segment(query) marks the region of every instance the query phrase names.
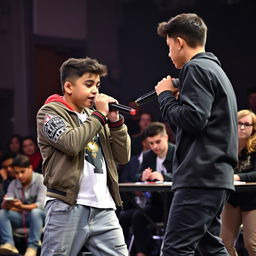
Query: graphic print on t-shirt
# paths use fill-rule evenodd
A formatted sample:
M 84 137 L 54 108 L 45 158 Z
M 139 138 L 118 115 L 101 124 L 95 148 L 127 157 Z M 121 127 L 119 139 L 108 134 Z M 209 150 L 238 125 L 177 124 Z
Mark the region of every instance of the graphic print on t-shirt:
M 85 149 L 85 160 L 87 161 L 94 166 L 94 173 L 103 173 L 103 167 L 102 169 L 103 163 L 103 155 L 100 144 L 99 139 L 96 135 L 87 145 L 87 146 Z

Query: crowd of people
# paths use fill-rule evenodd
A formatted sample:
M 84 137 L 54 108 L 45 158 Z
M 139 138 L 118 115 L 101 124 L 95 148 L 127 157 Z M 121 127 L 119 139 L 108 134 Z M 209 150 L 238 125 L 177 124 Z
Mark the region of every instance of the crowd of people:
M 94 255 L 126 256 L 129 254 L 137 256 L 156 256 L 162 251 L 162 256 L 177 255 L 226 255 L 237 256 L 236 244 L 238 236 L 242 231 L 245 248 L 249 256 L 256 256 L 256 205 L 255 192 L 235 192 L 234 181 L 256 182 L 256 116 L 252 107 L 238 111 L 235 94 L 231 84 L 215 55 L 205 50 L 207 27 L 203 20 L 195 14 L 189 13 L 178 15 L 168 21 L 159 24 L 157 30 L 159 35 L 165 38 L 169 51 L 169 56 L 176 68 L 180 70 L 180 87 L 175 86 L 171 76 L 164 77 L 155 87 L 162 116 L 161 120 L 155 120 L 151 112 L 139 112 L 134 116 L 124 116 L 115 109 L 110 109 L 109 104 L 118 102 L 112 97 L 99 92 L 101 78 L 107 75 L 107 67 L 92 58 L 78 59 L 70 58 L 64 62 L 60 68 L 60 75 L 63 95 L 51 95 L 37 113 L 37 140 L 30 136 L 24 137 L 12 135 L 5 151 L 0 154 L 0 191 L 1 195 L 0 224 L 0 254 L 18 254 L 20 249 L 16 244 L 14 237 L 14 229 L 21 228 L 27 232 L 25 256 L 37 256 L 40 247 L 41 256 L 61 255 L 70 256 L 78 255 L 84 245 Z M 166 198 L 155 192 L 119 193 L 118 183 L 127 182 L 166 182 L 172 182 L 172 190 Z M 152 235 L 159 222 L 164 224 L 162 247 L 156 250 Z M 128 244 L 132 244 L 132 250 L 128 251 Z M 249 103 L 255 104 L 252 96 Z

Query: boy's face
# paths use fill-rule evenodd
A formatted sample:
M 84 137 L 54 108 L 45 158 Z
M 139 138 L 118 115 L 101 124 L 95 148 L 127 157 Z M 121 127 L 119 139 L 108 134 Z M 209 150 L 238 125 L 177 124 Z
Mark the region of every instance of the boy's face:
M 30 139 L 27 139 L 23 141 L 22 145 L 24 154 L 28 156 L 29 156 L 33 155 L 36 151 L 36 146 L 34 142 Z
M 30 183 L 32 179 L 32 175 L 33 169 L 32 171 L 32 166 L 26 167 L 20 167 L 14 166 L 14 171 L 16 179 L 18 179 L 19 180 L 21 184 L 26 185 L 30 184 Z
M 96 95 L 99 93 L 100 81 L 100 76 L 96 74 L 88 73 L 86 73 L 77 79 L 71 82 L 67 82 L 64 84 L 68 83 L 70 84 L 65 85 L 65 91 L 68 98 L 69 103 L 74 110 L 78 112 L 81 112 L 84 107 L 88 107 L 89 108 L 93 106 Z
M 13 165 L 12 167 L 13 159 L 14 158 L 10 158 L 5 160 L 2 162 L 2 168 L 5 169 L 8 174 L 8 177 L 12 177 L 16 176 L 14 174 Z
M 172 38 L 167 36 L 166 41 L 167 45 L 169 48 L 169 53 L 168 55 L 177 69 L 181 69 L 185 63 L 185 61 L 182 55 L 182 50 L 181 41 L 176 38 Z
M 157 156 L 163 156 L 166 151 L 167 153 L 168 147 L 168 135 L 158 134 L 152 137 L 147 137 L 147 141 L 150 148 Z

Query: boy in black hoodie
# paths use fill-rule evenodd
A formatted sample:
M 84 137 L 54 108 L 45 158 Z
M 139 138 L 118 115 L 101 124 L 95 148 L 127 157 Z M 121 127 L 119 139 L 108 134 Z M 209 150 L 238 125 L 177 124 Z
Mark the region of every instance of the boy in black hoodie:
M 167 22 L 163 22 L 158 25 L 158 34 L 166 39 L 166 43 L 169 48 L 169 56 L 177 69 L 180 69 L 179 88 L 174 88 L 171 76 L 162 79 L 155 88 L 157 93 L 163 118 L 176 128 L 176 149 L 173 168 L 173 186 L 174 196 L 170 210 L 162 252 L 164 256 L 171 255 L 179 256 L 200 254 L 205 255 L 228 255 L 219 237 L 220 231 L 220 213 L 230 193 L 234 189 L 233 180 L 233 170 L 237 162 L 237 109 L 236 98 L 231 83 L 222 69 L 218 60 L 212 53 L 205 51 L 207 28 L 203 20 L 195 14 L 187 13 L 178 15 Z

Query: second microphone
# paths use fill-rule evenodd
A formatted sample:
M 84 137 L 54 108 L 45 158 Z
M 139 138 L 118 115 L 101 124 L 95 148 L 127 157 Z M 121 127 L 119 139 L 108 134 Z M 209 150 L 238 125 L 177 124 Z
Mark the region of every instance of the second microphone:
M 155 90 L 153 90 L 147 93 L 135 100 L 136 105 L 139 106 L 140 106 L 153 100 L 157 95 Z M 173 78 L 172 81 L 173 85 L 175 88 L 179 88 L 179 79 L 177 78 Z

